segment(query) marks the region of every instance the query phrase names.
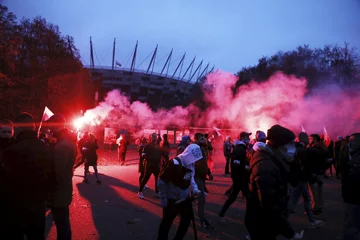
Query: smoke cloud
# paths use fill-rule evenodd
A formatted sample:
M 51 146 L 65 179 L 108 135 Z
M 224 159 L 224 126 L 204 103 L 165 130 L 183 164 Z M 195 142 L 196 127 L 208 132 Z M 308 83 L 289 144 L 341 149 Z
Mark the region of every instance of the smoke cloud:
M 346 135 L 360 130 L 360 111 L 356 110 L 360 103 L 360 94 L 355 94 L 358 90 L 341 88 L 336 85 L 325 85 L 308 92 L 306 79 L 293 76 L 287 76 L 281 73 L 277 73 L 264 82 L 252 82 L 237 89 L 235 94 L 233 90 L 237 81 L 237 77 L 230 73 L 219 71 L 207 76 L 204 89 L 205 100 L 208 106 L 207 110 L 202 112 L 192 104 L 185 108 L 177 106 L 169 110 L 152 111 L 146 103 L 136 101 L 132 103 L 122 94 L 116 90 L 109 92 L 104 101 L 95 108 L 87 111 L 81 121 L 93 125 L 100 125 L 137 131 L 143 129 L 164 129 L 170 125 L 174 127 L 186 127 L 190 125 L 190 114 L 197 116 L 196 125 L 203 127 L 220 127 L 225 125 L 229 128 L 252 132 L 259 130 L 265 131 L 276 123 L 291 129 L 297 133 L 301 131 L 303 125 L 307 133 L 323 133 L 324 125 L 332 139 L 339 135 Z

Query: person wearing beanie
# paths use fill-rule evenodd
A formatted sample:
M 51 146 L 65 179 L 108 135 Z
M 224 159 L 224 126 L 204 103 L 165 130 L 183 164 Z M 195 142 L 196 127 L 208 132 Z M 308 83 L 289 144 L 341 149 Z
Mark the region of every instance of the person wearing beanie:
M 70 131 L 66 127 L 66 121 L 63 115 L 59 114 L 54 114 L 44 125 L 49 128 L 52 134 L 55 139 L 55 143 L 53 148 L 55 159 L 55 168 L 57 180 L 57 187 L 48 201 L 48 205 L 51 210 L 57 231 L 57 239 L 71 239 L 71 231 L 69 207 L 72 201 L 73 188 L 72 179 L 74 166 L 77 154 L 77 146 L 73 139 Z
M 254 154 L 249 167 L 250 171 L 249 190 L 248 198 L 246 204 L 245 224 L 248 230 L 251 239 L 262 240 L 275 240 L 279 234 L 289 239 L 301 239 L 303 234 L 295 233 L 287 218 L 288 189 L 290 170 L 289 163 L 293 161 L 295 155 L 296 149 L 294 144 L 295 136 L 293 132 L 279 125 L 274 125 L 268 130 L 267 135 L 268 143 L 265 148 L 258 149 Z
M 25 235 L 29 239 L 45 239 L 45 211 L 47 196 L 56 188 L 56 182 L 54 170 L 54 162 L 52 149 L 43 142 L 38 139 L 34 121 L 32 115 L 28 113 L 22 113 L 15 118 L 14 123 L 16 135 L 16 143 L 3 150 L 2 165 L 0 187 L 1 191 L 0 204 L 0 235 L 7 239 L 23 239 Z
M 266 134 L 262 131 L 258 130 L 256 133 L 255 138 L 255 140 L 250 149 L 248 150 L 247 155 L 249 162 L 251 159 L 254 154 L 258 149 L 266 147 Z

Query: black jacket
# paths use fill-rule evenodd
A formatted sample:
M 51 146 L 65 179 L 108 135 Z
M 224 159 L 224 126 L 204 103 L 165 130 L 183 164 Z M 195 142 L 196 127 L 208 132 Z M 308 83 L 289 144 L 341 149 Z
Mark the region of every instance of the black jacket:
M 151 142 L 146 145 L 145 146 L 143 150 L 143 156 L 145 160 L 144 164 L 145 163 L 148 166 L 156 167 L 160 167 L 160 164 L 162 156 L 162 151 L 159 145 L 159 144 Z
M 247 202 L 247 206 L 245 220 L 245 224 L 250 232 L 259 231 L 269 233 L 269 239 L 272 239 L 279 235 L 282 235 L 288 238 L 293 237 L 294 232 L 287 219 L 288 185 L 288 180 L 290 173 L 290 167 L 280 152 L 267 145 L 267 147 L 256 151 L 251 161 L 250 168 L 250 176 L 249 189 L 250 191 Z
M 232 177 L 234 177 L 242 175 L 246 170 L 249 164 L 249 162 L 247 158 L 247 146 L 244 142 L 240 141 L 235 141 L 235 144 L 233 150 L 231 154 L 231 163 L 230 165 L 231 169 L 231 173 Z
M 53 150 L 43 142 L 37 138 L 37 132 L 34 131 L 20 132 L 17 138 L 17 143 L 3 151 L 3 174 L 0 184 L 1 197 L 0 200 L 4 206 L 13 206 L 22 209 L 26 209 L 32 206 L 39 206 L 44 205 L 47 198 L 54 190 L 56 185 L 56 179 Z

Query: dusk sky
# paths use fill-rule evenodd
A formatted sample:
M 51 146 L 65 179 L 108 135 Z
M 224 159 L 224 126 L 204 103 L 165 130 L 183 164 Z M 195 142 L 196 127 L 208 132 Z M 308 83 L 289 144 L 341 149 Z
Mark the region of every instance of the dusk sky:
M 222 1 L 208 0 L 104 0 L 100 1 L 90 0 L 0 0 L 5 5 L 20 18 L 24 17 L 31 18 L 39 15 L 59 26 L 62 33 L 73 36 L 77 47 L 80 51 L 82 59 L 85 65 L 90 64 L 89 37 L 92 36 L 95 52 L 95 65 L 102 65 L 111 66 L 112 49 L 113 37 L 117 40 L 116 53 L 116 60 L 126 67 L 131 66 L 129 58 L 138 39 L 139 49 L 136 67 L 146 69 L 151 57 L 141 63 L 154 50 L 155 46 L 159 44 L 156 70 L 161 69 L 171 48 L 174 48 L 173 61 L 170 70 L 175 68 L 183 53 L 188 53 L 185 63 L 189 64 L 196 54 L 198 63 L 203 59 L 205 65 L 209 62 L 217 68 L 235 73 L 243 67 L 256 64 L 258 59 L 264 56 L 270 56 L 280 50 L 291 50 L 302 44 L 308 44 L 312 47 L 321 47 L 326 44 L 342 44 L 346 41 L 360 49 L 360 0 L 303 0 L 299 1 L 291 0 L 226 0 Z

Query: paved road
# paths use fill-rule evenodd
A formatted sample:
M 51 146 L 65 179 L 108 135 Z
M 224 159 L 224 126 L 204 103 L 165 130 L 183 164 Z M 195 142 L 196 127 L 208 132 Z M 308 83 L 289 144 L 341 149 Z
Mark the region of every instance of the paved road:
M 74 189 L 73 202 L 71 206 L 71 221 L 74 240 L 111 239 L 143 239 L 155 240 L 157 236 L 157 231 L 162 211 L 159 205 L 159 200 L 153 197 L 154 182 L 152 178 L 149 183 L 150 189 L 144 191 L 145 200 L 138 199 L 136 195 L 138 186 L 137 155 L 136 151 L 131 151 L 127 154 L 130 160 L 127 166 L 116 166 L 116 153 L 101 153 L 99 171 L 103 184 L 95 185 L 95 177 L 92 173 L 89 179 L 90 184 L 82 184 L 83 167 L 78 168 L 73 179 Z M 244 239 L 246 230 L 243 224 L 245 203 L 240 197 L 228 211 L 227 216 L 229 223 L 225 225 L 219 223 L 217 215 L 226 198 L 223 194 L 230 184 L 232 179 L 223 175 L 224 159 L 220 156 L 215 156 L 214 181 L 206 183 L 210 192 L 207 198 L 206 212 L 207 218 L 215 225 L 215 230 L 209 231 L 197 227 L 199 239 L 219 239 L 223 240 Z M 304 239 L 312 239 L 335 240 L 341 239 L 341 234 L 343 214 L 340 193 L 340 184 L 338 180 L 330 179 L 325 182 L 324 194 L 325 198 L 324 218 L 327 222 L 322 229 L 307 229 Z M 302 202 L 297 208 L 297 213 L 291 217 L 291 222 L 296 230 L 305 229 L 307 225 L 307 219 L 303 212 Z M 51 214 L 47 218 L 47 239 L 56 239 L 56 230 L 52 223 Z M 187 239 L 193 239 L 192 228 L 189 228 Z M 175 232 L 174 225 L 171 234 L 172 237 Z M 179 224 L 177 219 L 174 224 Z

